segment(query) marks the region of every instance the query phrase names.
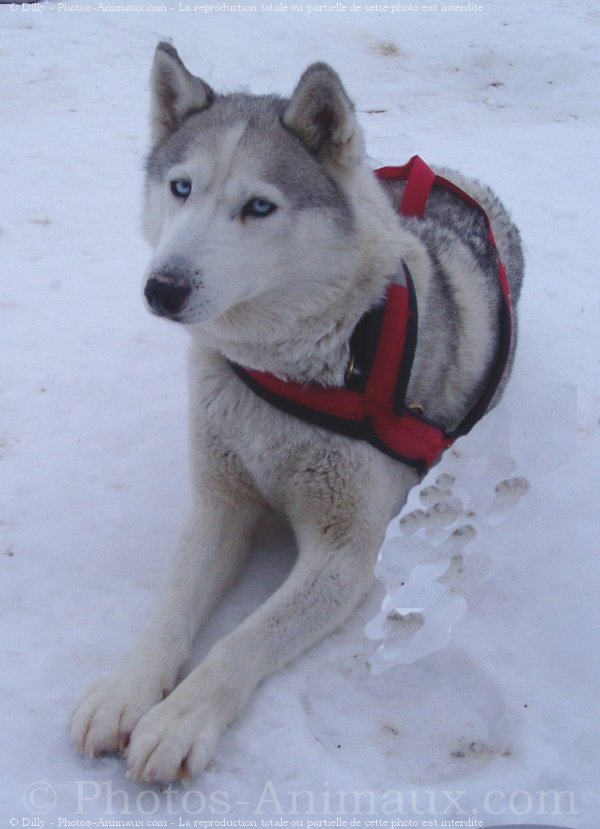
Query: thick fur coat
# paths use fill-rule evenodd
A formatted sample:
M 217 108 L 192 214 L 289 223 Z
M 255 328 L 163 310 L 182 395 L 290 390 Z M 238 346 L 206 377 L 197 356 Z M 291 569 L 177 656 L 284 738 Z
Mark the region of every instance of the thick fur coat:
M 163 42 L 157 47 L 152 78 L 152 148 L 147 165 L 145 232 L 154 252 L 146 274 L 146 296 L 153 312 L 188 326 L 190 331 L 191 455 L 194 477 L 194 507 L 162 593 L 139 642 L 110 677 L 97 683 L 84 697 L 73 718 L 72 733 L 77 749 L 90 755 L 123 750 L 131 778 L 161 782 L 199 774 L 209 762 L 223 729 L 238 715 L 259 682 L 341 624 L 370 587 L 375 560 L 387 524 L 418 479 L 417 472 L 364 443 L 321 430 L 272 408 L 238 380 L 227 360 L 296 381 L 340 386 L 347 370 L 350 334 L 365 311 L 381 300 L 402 259 L 413 275 L 419 310 L 419 335 L 408 396 L 449 430 L 460 421 L 482 390 L 497 347 L 499 290 L 496 267 L 482 218 L 449 193 L 433 193 L 424 221 L 399 217 L 394 208 L 403 185 L 379 183 L 365 162 L 363 137 L 352 105 L 337 75 L 325 63 L 309 66 L 290 99 L 242 94 L 220 95 L 188 72 L 173 47 Z M 237 628 L 222 639 L 184 679 L 185 665 L 196 633 L 237 576 L 245 560 L 252 530 L 267 508 L 286 514 L 297 540 L 298 558 L 286 582 Z M 492 191 L 451 171 L 440 171 L 474 196 L 490 214 L 516 302 L 524 269 L 518 233 Z

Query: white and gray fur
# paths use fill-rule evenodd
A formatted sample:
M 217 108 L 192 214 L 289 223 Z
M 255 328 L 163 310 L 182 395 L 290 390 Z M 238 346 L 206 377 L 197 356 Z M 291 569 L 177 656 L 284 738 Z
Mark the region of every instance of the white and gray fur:
M 152 149 L 148 157 L 145 232 L 154 250 L 146 275 L 146 293 L 156 312 L 186 325 L 192 336 L 190 355 L 190 432 L 195 504 L 158 603 L 140 640 L 111 676 L 89 689 L 73 717 L 72 734 L 76 749 L 90 755 L 123 750 L 132 779 L 162 782 L 199 774 L 210 761 L 222 730 L 239 714 L 257 684 L 342 623 L 369 588 L 376 556 L 387 524 L 418 479 L 417 472 L 368 445 L 319 429 L 274 409 L 250 391 L 232 372 L 227 359 L 297 381 L 341 385 L 347 368 L 350 334 L 364 312 L 381 299 L 403 259 L 413 275 L 419 310 L 418 343 L 408 397 L 450 430 L 462 419 L 482 389 L 497 346 L 499 290 L 496 267 L 481 218 L 449 193 L 433 192 L 425 221 L 400 218 L 394 208 L 403 185 L 378 183 L 365 161 L 363 137 L 353 107 L 336 73 L 322 62 L 307 68 L 290 100 L 274 96 L 218 95 L 206 83 L 190 74 L 171 45 L 160 43 L 153 66 Z M 193 638 L 244 565 L 253 527 L 268 508 L 285 512 L 298 544 L 298 560 L 284 584 L 242 624 L 215 645 L 200 665 L 183 678 Z M 439 170 L 469 192 L 489 211 L 516 302 L 524 269 L 518 233 L 501 204 L 488 189 L 453 172 Z M 277 207 L 265 218 L 246 212 L 257 198 Z M 192 189 L 185 200 L 173 196 L 170 181 L 187 181 Z

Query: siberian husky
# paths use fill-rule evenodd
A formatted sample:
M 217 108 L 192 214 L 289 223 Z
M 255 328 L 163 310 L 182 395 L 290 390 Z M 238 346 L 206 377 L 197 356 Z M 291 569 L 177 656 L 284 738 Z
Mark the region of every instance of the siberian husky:
M 261 372 L 300 386 L 339 389 L 348 377 L 352 335 L 364 314 L 379 305 L 402 267 L 411 274 L 418 311 L 418 334 L 407 394 L 425 423 L 440 423 L 448 433 L 458 426 L 486 384 L 500 343 L 497 263 L 479 213 L 441 188 L 432 190 L 424 220 L 399 215 L 396 206 L 404 184 L 379 181 L 365 161 L 363 137 L 352 104 L 334 70 L 320 62 L 305 70 L 291 98 L 217 93 L 187 70 L 173 47 L 164 41 L 157 46 L 152 73 L 152 147 L 148 161 L 144 232 L 154 250 L 146 275 L 146 296 L 152 312 L 187 326 L 190 332 L 191 436 L 195 504 L 162 593 L 139 641 L 110 677 L 94 685 L 82 699 L 71 722 L 74 745 L 82 753 L 124 752 L 131 779 L 163 783 L 200 774 L 210 761 L 222 731 L 240 713 L 258 683 L 342 624 L 370 588 L 376 558 L 388 521 L 397 513 L 422 472 L 371 443 L 311 423 L 280 410 L 242 381 L 235 367 Z M 253 528 L 268 508 L 284 512 L 294 532 L 299 557 L 286 581 L 263 605 L 213 647 L 201 664 L 182 678 L 192 643 L 201 625 L 235 581 L 246 558 Z M 491 219 L 501 259 L 506 263 L 513 306 L 520 291 L 523 262 L 518 232 L 491 190 L 454 172 L 437 170 L 480 203 Z M 498 398 L 509 371 L 505 371 L 490 405 Z M 514 344 L 514 328 L 510 335 L 508 370 Z

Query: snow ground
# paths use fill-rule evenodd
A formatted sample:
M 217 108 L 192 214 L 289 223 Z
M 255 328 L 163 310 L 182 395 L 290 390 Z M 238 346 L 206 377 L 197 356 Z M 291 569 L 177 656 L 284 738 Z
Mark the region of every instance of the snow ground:
M 597 264 L 600 256 L 594 197 L 598 183 L 600 14 L 596 2 L 492 0 L 479 12 L 314 12 L 228 12 L 98 12 L 59 11 L 59 3 L 0 8 L 1 105 L 0 208 L 2 351 L 1 511 L 2 623 L 3 627 L 1 825 L 44 825 L 34 821 L 164 821 L 285 820 L 346 819 L 361 827 L 374 817 L 417 825 L 479 825 L 551 824 L 579 829 L 598 829 L 600 765 L 597 510 L 599 439 Z M 364 664 L 375 648 L 362 630 L 379 609 L 381 585 L 344 628 L 260 687 L 245 713 L 223 739 L 210 770 L 189 789 L 143 790 L 125 779 L 123 765 L 112 757 L 90 762 L 74 756 L 67 741 L 70 712 L 87 683 L 104 674 L 140 630 L 187 505 L 185 332 L 149 316 L 141 300 L 141 277 L 147 253 L 138 230 L 143 157 L 147 144 L 147 77 L 155 42 L 170 35 L 189 66 L 218 88 L 289 93 L 306 63 L 322 58 L 335 65 L 357 105 L 374 161 L 402 164 L 412 153 L 462 169 L 489 182 L 511 207 L 527 246 L 527 278 L 521 305 L 520 351 L 506 401 L 519 468 L 532 482 L 531 491 L 486 542 L 495 567 L 487 580 L 468 591 L 468 609 L 446 649 L 372 677 Z M 197 658 L 278 584 L 290 566 L 291 549 L 284 531 L 272 526 L 244 578 L 198 642 Z

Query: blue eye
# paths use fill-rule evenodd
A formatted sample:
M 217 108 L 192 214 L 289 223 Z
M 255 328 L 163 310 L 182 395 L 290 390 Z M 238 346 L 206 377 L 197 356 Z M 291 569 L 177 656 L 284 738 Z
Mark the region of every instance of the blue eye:
M 264 198 L 257 197 L 250 200 L 243 206 L 241 215 L 244 218 L 248 217 L 261 218 L 267 217 L 277 210 L 277 205 L 276 205 Z
M 186 179 L 175 179 L 170 182 L 170 188 L 173 195 L 179 199 L 184 200 L 191 194 L 192 185 L 190 181 Z

